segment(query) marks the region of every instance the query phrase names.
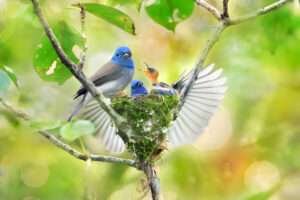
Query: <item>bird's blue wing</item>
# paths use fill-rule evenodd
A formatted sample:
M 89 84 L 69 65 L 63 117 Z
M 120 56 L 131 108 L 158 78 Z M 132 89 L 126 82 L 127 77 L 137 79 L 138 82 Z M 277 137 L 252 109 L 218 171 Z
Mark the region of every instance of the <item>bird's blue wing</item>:
M 122 153 L 125 149 L 125 145 L 123 141 L 119 135 L 117 135 L 117 129 L 112 120 L 110 116 L 100 107 L 98 102 L 94 100 L 93 100 L 87 104 L 83 110 L 79 114 L 81 118 L 89 120 L 95 124 L 96 128 L 96 132 L 95 134 L 97 138 L 102 141 L 106 149 L 107 150 L 113 153 Z
M 194 142 L 197 137 L 201 134 L 208 124 L 209 120 L 217 109 L 222 99 L 227 88 L 226 85 L 226 79 L 222 75 L 222 69 L 214 70 L 214 65 L 210 65 L 201 71 L 200 71 L 195 82 L 187 93 L 184 99 L 184 103 L 179 112 L 177 117 L 169 129 L 168 134 L 168 140 L 171 146 L 178 146 Z

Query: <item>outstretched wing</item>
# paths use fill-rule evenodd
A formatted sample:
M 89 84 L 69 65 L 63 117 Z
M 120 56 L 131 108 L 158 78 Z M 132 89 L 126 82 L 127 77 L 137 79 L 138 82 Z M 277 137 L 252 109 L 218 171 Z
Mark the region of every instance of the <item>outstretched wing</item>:
M 190 89 L 185 96 L 183 105 L 176 118 L 169 129 L 168 136 L 168 140 L 171 146 L 177 146 L 194 142 L 196 138 L 200 135 L 208 124 L 209 120 L 217 109 L 222 99 L 227 88 L 226 85 L 226 79 L 222 75 L 222 69 L 214 70 L 214 65 L 210 65 L 201 71 L 200 71 L 195 81 Z
M 85 107 L 79 114 L 81 118 L 89 120 L 95 124 L 96 128 L 96 137 L 100 137 L 99 138 L 103 143 L 106 149 L 107 150 L 113 153 L 122 153 L 125 149 L 125 145 L 123 141 L 119 135 L 117 135 L 117 129 L 113 122 L 111 118 L 99 105 L 97 101 L 93 100 L 92 101 L 88 103 Z

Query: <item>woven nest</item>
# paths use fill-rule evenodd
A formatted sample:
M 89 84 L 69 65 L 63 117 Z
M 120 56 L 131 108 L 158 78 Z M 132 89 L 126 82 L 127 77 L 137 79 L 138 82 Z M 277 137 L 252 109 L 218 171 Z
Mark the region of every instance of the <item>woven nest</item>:
M 149 95 L 147 96 L 142 96 L 137 98 L 125 97 L 117 97 L 112 100 L 112 106 L 119 114 L 127 119 L 133 130 L 133 134 L 129 136 L 129 140 L 126 142 L 128 150 L 133 153 L 136 158 L 141 161 L 153 161 L 161 153 L 164 148 L 166 140 L 166 134 L 168 130 L 170 123 L 174 120 L 175 116 L 175 111 L 178 104 L 178 97 L 174 95 L 172 96 L 167 96 Z

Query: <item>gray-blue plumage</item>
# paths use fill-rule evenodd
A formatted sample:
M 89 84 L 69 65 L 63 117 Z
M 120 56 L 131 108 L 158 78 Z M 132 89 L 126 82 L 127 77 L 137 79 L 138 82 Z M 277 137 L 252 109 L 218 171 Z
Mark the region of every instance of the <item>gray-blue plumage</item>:
M 115 51 L 111 60 L 100 68 L 94 75 L 89 78 L 96 86 L 98 91 L 102 93 L 104 96 L 109 97 L 113 96 L 124 89 L 131 81 L 133 77 L 134 71 L 134 65 L 133 61 L 131 57 L 131 50 L 127 47 L 119 47 Z M 70 121 L 80 110 L 84 105 L 92 99 L 85 88 L 81 87 L 77 92 L 74 99 L 78 99 L 77 105 L 75 107 L 71 115 L 69 116 L 68 121 Z
M 99 92 L 101 92 L 104 96 L 109 98 L 117 94 L 126 88 L 131 81 L 133 77 L 134 73 L 134 64 L 131 55 L 132 55 L 130 49 L 127 47 L 118 47 L 114 53 L 110 61 L 101 67 L 90 79 L 94 84 Z M 78 114 L 81 118 L 87 119 L 95 123 L 96 129 L 96 135 L 100 136 L 107 150 L 114 152 L 120 152 L 124 150 L 125 146 L 123 142 L 120 137 L 116 133 L 116 129 L 112 121 L 107 113 L 103 111 L 103 110 L 87 91 L 83 86 L 77 92 L 74 98 L 77 101 L 72 113 L 68 119 L 71 120 L 74 116 Z

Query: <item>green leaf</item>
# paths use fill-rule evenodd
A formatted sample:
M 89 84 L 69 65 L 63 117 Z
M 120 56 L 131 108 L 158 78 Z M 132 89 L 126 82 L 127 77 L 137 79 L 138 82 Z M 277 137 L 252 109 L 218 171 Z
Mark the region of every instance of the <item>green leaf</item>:
M 18 80 L 16 75 L 13 69 L 7 66 L 4 66 L 0 68 L 0 69 L 4 71 L 10 79 L 15 85 L 17 88 L 19 87 Z
M 146 5 L 145 8 L 147 13 L 154 21 L 163 26 L 169 30 L 174 31 L 177 24 L 188 18 L 192 14 L 195 4 L 194 5 L 194 0 L 154 0 L 153 3 Z
M 62 126 L 64 122 L 57 120 L 55 121 L 34 121 L 30 122 L 30 126 L 35 129 L 38 130 L 51 130 L 56 129 Z
M 72 76 L 70 72 L 61 62 L 51 44 L 46 34 L 42 39 L 40 44 L 36 50 L 35 53 L 33 62 L 35 71 L 36 71 L 42 80 L 56 82 L 62 84 Z M 80 59 L 78 59 L 81 49 L 83 49 L 84 40 L 81 35 L 77 31 L 73 29 L 64 22 L 61 21 L 54 26 L 54 31 L 64 50 L 71 60 L 76 63 Z
M 86 135 L 90 135 L 94 133 L 95 132 L 95 128 L 94 124 L 89 121 L 85 120 L 77 120 L 79 121 L 71 122 L 70 122 L 63 126 L 60 130 L 60 135 L 66 140 L 71 142 L 82 136 Z
M 126 14 L 123 12 L 112 7 L 106 6 L 101 4 L 93 3 L 84 3 L 86 4 L 82 4 L 87 12 L 88 12 L 98 17 L 103 19 L 108 22 L 114 25 L 131 34 L 135 35 L 135 28 L 133 20 Z

